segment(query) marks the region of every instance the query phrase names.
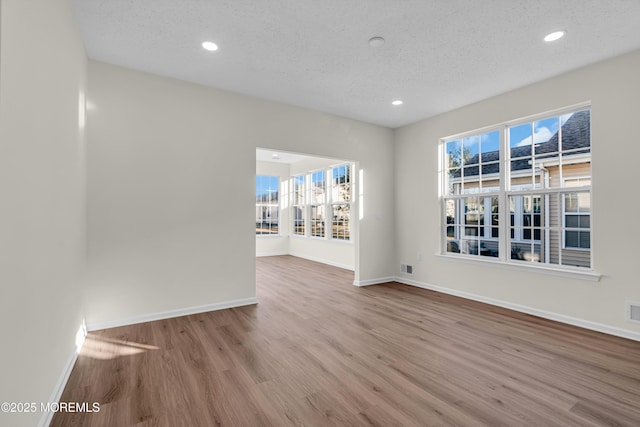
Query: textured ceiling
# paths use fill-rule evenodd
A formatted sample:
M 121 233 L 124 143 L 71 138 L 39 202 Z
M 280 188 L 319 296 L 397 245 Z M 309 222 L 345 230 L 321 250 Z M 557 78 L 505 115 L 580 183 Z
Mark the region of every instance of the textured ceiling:
M 640 0 L 254 0 L 72 0 L 89 58 L 122 66 L 395 128 L 550 77 L 575 68 L 640 48 Z M 567 36 L 552 44 L 543 43 L 542 36 L 556 29 L 567 29 Z M 212 40 L 220 46 L 217 52 L 207 52 L 200 47 L 203 40 Z M 379 35 L 387 39 L 383 47 L 371 48 L 367 40 Z M 404 99 L 404 106 L 392 107 L 391 100 Z

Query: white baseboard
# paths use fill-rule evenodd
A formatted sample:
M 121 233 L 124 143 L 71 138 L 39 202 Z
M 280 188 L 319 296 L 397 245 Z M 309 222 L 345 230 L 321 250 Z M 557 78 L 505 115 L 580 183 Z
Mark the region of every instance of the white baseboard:
M 280 256 L 289 255 L 289 252 L 287 251 L 277 251 L 273 252 L 262 252 L 256 253 L 256 257 L 263 257 L 276 256 Z
M 49 400 L 50 403 L 59 402 L 65 387 L 67 383 L 78 356 L 77 348 L 73 352 L 69 358 Z M 54 411 L 42 412 L 38 427 L 47 427 L 50 425 L 54 415 Z
M 198 306 L 190 307 L 162 312 L 145 314 L 126 318 L 101 322 L 87 323 L 87 330 L 92 331 L 117 327 L 177 317 L 224 309 L 249 305 L 257 304 L 257 299 L 254 297 Z
M 595 322 L 589 321 L 525 306 L 495 299 L 452 289 L 421 282 L 411 279 L 396 276 L 394 280 L 400 283 L 421 288 L 435 291 L 504 308 L 571 325 L 607 334 L 629 339 L 636 341 L 640 341 L 640 333 L 620 328 L 613 327 Z
M 324 259 L 297 254 L 292 253 L 288 253 L 288 255 L 294 256 L 300 258 L 329 265 L 339 268 L 346 269 L 346 270 L 355 271 L 355 270 L 354 266 L 339 263 Z
M 379 278 L 357 281 L 359 280 L 354 280 L 353 285 L 356 286 L 361 287 L 379 284 L 386 283 L 394 281 L 398 281 L 396 277 L 382 277 L 384 278 Z

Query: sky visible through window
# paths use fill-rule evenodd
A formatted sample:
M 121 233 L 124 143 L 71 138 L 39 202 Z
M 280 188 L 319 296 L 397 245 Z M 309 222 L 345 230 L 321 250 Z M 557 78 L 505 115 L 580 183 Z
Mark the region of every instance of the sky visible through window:
M 574 113 L 549 118 L 509 128 L 509 136 L 510 148 L 522 147 L 540 143 L 548 141 L 558 132 L 558 130 Z M 478 160 L 477 156 L 481 153 L 485 154 L 499 151 L 500 136 L 499 131 L 493 131 L 488 133 L 463 138 L 458 140 L 450 141 L 446 144 L 446 149 L 450 159 L 453 159 L 456 164 L 450 166 L 457 167 L 471 160 Z
M 277 176 L 262 176 L 258 175 L 260 176 L 256 176 L 256 197 L 261 199 L 261 201 L 267 201 L 267 195 L 277 193 L 278 189 L 278 180 L 279 180 Z

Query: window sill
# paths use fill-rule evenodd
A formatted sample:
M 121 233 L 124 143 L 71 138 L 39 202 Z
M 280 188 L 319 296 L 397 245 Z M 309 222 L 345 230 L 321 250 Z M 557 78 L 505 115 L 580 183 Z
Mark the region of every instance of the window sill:
M 284 237 L 283 235 L 279 234 L 268 234 L 258 235 L 257 233 L 256 238 L 279 238 Z
M 597 282 L 601 279 L 601 274 L 589 269 L 565 267 L 561 268 L 542 265 L 530 265 L 523 263 L 508 262 L 491 259 L 476 259 L 477 257 L 437 253 L 435 257 L 448 261 L 459 262 L 479 265 L 490 266 L 514 270 L 533 272 L 561 277 Z

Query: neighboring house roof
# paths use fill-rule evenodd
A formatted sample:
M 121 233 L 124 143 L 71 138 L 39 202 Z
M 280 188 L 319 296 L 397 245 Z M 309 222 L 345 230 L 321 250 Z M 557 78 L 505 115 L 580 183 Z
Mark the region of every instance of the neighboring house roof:
M 562 126 L 562 152 L 573 155 L 590 152 L 590 110 L 585 110 L 573 114 Z M 525 146 L 511 148 L 511 171 L 531 169 L 532 145 L 523 145 Z M 547 142 L 536 143 L 534 148 L 536 158 L 540 159 L 547 158 L 554 158 L 558 157 L 559 135 L 557 131 Z M 499 173 L 499 151 L 482 153 L 482 175 Z M 465 176 L 479 175 L 480 154 L 476 154 L 464 163 Z M 460 178 L 462 170 L 457 170 L 452 174 L 452 178 Z

